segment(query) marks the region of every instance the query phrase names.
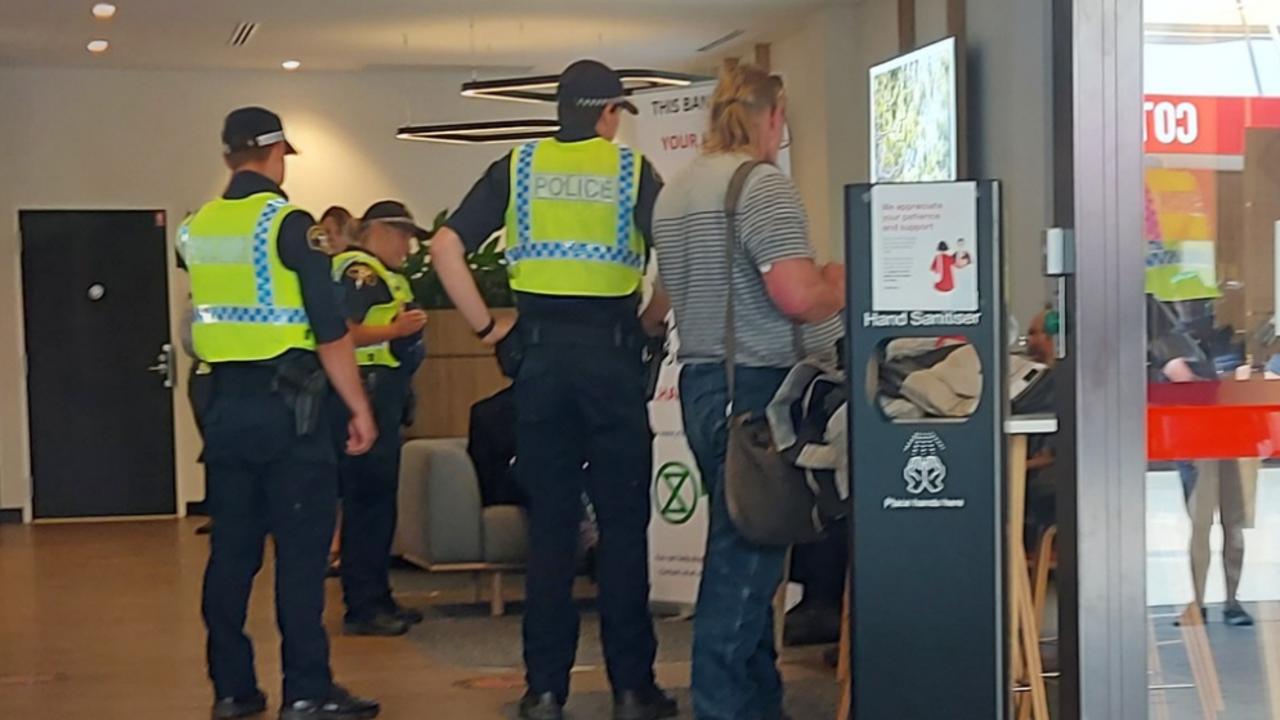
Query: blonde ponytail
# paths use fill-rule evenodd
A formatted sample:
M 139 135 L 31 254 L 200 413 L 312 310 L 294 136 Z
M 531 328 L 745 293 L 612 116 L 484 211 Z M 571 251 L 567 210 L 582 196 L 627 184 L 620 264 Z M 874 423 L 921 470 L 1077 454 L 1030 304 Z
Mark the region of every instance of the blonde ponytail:
M 705 151 L 709 153 L 728 153 L 752 150 L 757 145 L 760 116 L 777 108 L 783 101 L 783 86 L 781 78 L 751 65 L 739 65 L 722 72 L 711 103 L 711 121 L 705 144 Z

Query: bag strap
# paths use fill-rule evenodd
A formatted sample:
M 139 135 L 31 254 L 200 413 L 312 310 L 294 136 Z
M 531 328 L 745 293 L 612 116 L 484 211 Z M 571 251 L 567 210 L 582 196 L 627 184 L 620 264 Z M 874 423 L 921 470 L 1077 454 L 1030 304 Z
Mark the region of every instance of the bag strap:
M 725 367 L 729 404 L 726 410 L 728 415 L 732 415 L 735 393 L 736 341 L 733 288 L 733 283 L 737 226 L 736 217 L 740 198 L 751 173 L 763 162 L 756 160 L 750 160 L 742 163 L 734 173 L 727 189 L 724 206 L 726 225 L 726 264 L 727 274 L 725 324 L 724 334 Z
M 735 395 L 736 336 L 733 289 L 733 275 L 737 234 L 737 215 L 739 202 L 751 173 L 759 166 L 767 163 L 757 160 L 750 160 L 742 163 L 735 172 L 730 181 L 725 198 L 726 238 L 726 264 L 727 270 L 725 326 L 724 334 L 725 368 L 729 401 L 728 412 L 731 416 Z M 793 323 L 792 328 L 792 344 L 797 363 L 804 359 L 804 346 L 801 328 Z

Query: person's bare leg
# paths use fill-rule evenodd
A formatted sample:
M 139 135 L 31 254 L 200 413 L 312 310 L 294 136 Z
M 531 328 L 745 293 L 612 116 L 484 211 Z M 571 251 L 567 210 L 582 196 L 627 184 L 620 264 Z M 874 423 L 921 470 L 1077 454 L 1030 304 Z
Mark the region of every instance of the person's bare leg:
M 1197 606 L 1204 608 L 1208 572 L 1210 561 L 1210 536 L 1218 503 L 1219 472 L 1217 463 L 1213 461 L 1195 463 L 1197 477 L 1188 505 L 1192 528 L 1190 547 L 1190 558 L 1195 602 Z
M 1194 473 L 1194 483 L 1187 502 L 1192 527 L 1189 550 L 1194 596 L 1194 609 L 1203 618 L 1205 614 L 1205 599 L 1208 571 L 1210 563 L 1210 535 L 1218 502 L 1218 472 L 1217 463 L 1213 461 L 1196 461 L 1193 470 L 1187 469 Z
M 1243 530 L 1250 525 L 1246 504 L 1244 483 L 1251 481 L 1256 482 L 1257 462 L 1249 460 L 1231 461 L 1221 461 L 1220 512 L 1224 535 L 1223 558 L 1227 591 L 1227 601 L 1224 611 L 1224 621 L 1233 626 L 1242 627 L 1253 625 L 1253 620 L 1238 601 L 1238 591 L 1242 575 L 1245 551 Z

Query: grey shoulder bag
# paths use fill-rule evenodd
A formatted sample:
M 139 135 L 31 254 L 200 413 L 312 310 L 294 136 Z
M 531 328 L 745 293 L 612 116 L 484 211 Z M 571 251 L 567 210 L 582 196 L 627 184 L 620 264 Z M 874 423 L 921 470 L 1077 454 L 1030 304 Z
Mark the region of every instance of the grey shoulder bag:
M 737 208 L 741 194 L 752 171 L 762 163 L 749 160 L 738 168 L 731 181 L 725 199 L 726 233 L 726 253 L 728 277 L 724 342 L 725 348 L 725 367 L 730 413 L 725 462 L 725 492 L 730 517 L 740 533 L 751 542 L 764 546 L 784 546 L 814 542 L 822 537 L 823 528 L 813 493 L 808 486 L 804 472 L 783 457 L 776 447 L 768 420 L 763 412 L 734 415 L 736 347 L 733 287 L 732 283 L 737 241 Z M 793 326 L 792 341 L 797 363 L 804 357 L 801 328 Z

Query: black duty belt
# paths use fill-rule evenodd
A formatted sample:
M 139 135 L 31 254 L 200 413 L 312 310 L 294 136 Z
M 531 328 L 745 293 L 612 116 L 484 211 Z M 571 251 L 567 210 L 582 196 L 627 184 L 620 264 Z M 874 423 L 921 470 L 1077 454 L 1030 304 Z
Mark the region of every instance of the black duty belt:
M 643 343 L 638 324 L 621 322 L 603 325 L 553 321 L 521 319 L 517 327 L 524 344 L 531 346 L 551 344 L 581 345 L 639 349 Z

